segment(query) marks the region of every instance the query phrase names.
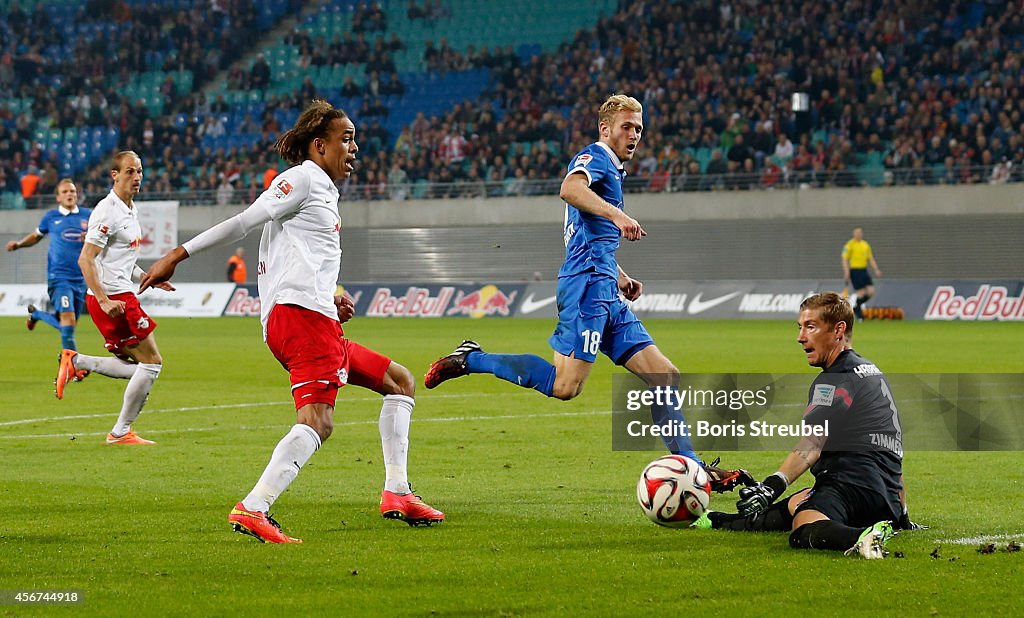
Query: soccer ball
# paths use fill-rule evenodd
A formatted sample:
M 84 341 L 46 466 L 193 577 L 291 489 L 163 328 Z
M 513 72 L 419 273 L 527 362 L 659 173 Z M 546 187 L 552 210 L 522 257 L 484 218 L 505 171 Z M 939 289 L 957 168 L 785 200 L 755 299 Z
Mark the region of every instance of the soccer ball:
M 710 500 L 711 487 L 708 475 L 699 463 L 687 457 L 676 455 L 669 455 L 658 458 L 646 466 L 637 484 L 637 499 L 645 515 L 653 522 L 663 526 L 677 528 L 689 526 L 706 511 Z

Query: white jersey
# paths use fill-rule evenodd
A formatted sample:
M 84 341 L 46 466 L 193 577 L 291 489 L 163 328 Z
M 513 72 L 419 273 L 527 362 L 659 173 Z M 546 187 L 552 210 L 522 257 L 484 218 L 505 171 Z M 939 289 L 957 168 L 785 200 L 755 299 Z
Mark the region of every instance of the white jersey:
M 85 242 L 101 247 L 96 262 L 99 279 L 105 293 L 111 295 L 127 292 L 136 292 L 137 286 L 132 279 L 141 244 L 142 233 L 136 208 L 128 206 L 112 189 L 109 194 L 96 205 L 90 217 Z M 93 290 L 89 290 L 88 294 L 93 294 Z
M 271 311 L 276 304 L 291 304 L 300 306 L 338 320 L 334 297 L 338 283 L 341 259 L 340 232 L 341 222 L 338 210 L 339 191 L 333 181 L 318 165 L 308 160 L 277 175 L 271 186 L 253 203 L 262 206 L 272 218 L 264 227 L 260 244 L 257 270 L 262 322 L 265 336 L 267 321 Z

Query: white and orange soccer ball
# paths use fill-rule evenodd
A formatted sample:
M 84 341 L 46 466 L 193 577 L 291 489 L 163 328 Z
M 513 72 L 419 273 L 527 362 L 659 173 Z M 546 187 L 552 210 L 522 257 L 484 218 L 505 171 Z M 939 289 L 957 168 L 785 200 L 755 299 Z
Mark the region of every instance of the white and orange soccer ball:
M 677 528 L 689 526 L 707 510 L 710 501 L 711 487 L 708 475 L 699 463 L 689 458 L 677 455 L 669 455 L 658 458 L 646 466 L 637 484 L 637 499 L 645 515 L 653 522 L 663 526 Z

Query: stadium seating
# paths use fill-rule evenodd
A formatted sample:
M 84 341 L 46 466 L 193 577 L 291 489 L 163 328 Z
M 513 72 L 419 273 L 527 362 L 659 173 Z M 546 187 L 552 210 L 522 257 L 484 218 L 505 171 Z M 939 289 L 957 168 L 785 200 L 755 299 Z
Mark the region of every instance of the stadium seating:
M 657 175 L 680 173 L 692 160 L 705 172 L 713 151 L 731 143 L 735 131 L 752 136 L 757 125 L 768 126 L 772 144 L 760 144 L 753 168 L 758 172 L 773 152 L 775 136 L 785 131 L 796 146 L 803 137 L 813 158 L 809 174 L 785 169 L 772 186 L 833 184 L 877 186 L 889 182 L 986 182 L 993 162 L 1004 156 L 1024 170 L 1024 145 L 1014 119 L 997 148 L 974 139 L 979 121 L 990 143 L 1002 114 L 1020 118 L 1018 67 L 1024 44 L 1020 10 L 1010 3 L 964 3 L 937 23 L 926 5 L 875 2 L 868 17 L 845 5 L 824 6 L 807 0 L 781 5 L 722 5 L 659 2 L 637 5 L 607 1 L 556 0 L 540 11 L 527 0 L 491 6 L 470 0 L 435 1 L 433 15 L 409 17 L 407 0 L 380 1 L 381 29 L 366 20 L 374 5 L 354 0 L 291 3 L 295 24 L 282 19 L 288 3 L 256 0 L 248 14 L 233 13 L 228 20 L 201 0 L 127 1 L 120 16 L 85 13 L 86 0 L 63 0 L 47 4 L 48 27 L 61 35 L 40 40 L 40 53 L 49 69 L 34 76 L 21 64 L 0 105 L 0 121 L 18 136 L 21 168 L 51 158 L 62 174 L 88 177 L 98 188 L 108 181 L 100 163 L 113 147 L 140 149 L 154 177 L 184 161 L 190 173 L 152 181 L 151 190 L 213 190 L 211 178 L 240 166 L 240 181 L 263 175 L 258 162 L 280 130 L 292 124 L 308 96 L 307 77 L 318 95 L 345 109 L 365 132 L 376 118 L 381 128 L 363 139 L 366 171 L 385 179 L 395 157 L 406 169 L 413 199 L 438 194 L 417 183 L 442 181 L 437 155 L 445 134 L 458 133 L 468 143 L 466 155 L 447 171 L 456 184 L 475 167 L 482 177 L 497 169 L 502 186 L 524 165 L 523 176 L 542 179 L 562 174 L 565 154 L 592 140 L 596 99 L 612 91 L 626 91 L 644 100 L 648 128 L 640 158 L 656 157 L 630 180 L 640 190 Z M 91 69 L 88 41 L 122 41 L 138 30 L 153 35 L 130 68 L 115 75 Z M 197 52 L 172 32 L 181 16 L 216 32 L 200 41 L 199 54 L 212 57 L 247 54 L 247 63 L 212 83 L 208 64 L 188 62 Z M 368 95 L 372 71 L 392 62 L 403 92 Z M 43 17 L 28 9 L 15 16 L 12 3 L 0 3 L 0 34 Z M 270 66 L 270 83 L 254 89 L 249 73 L 259 53 Z M 371 58 L 351 58 L 330 48 L 364 37 Z M 806 88 L 812 108 L 804 115 L 789 112 L 789 94 Z M 202 135 L 201 126 L 215 112 L 225 135 Z M 87 94 L 107 99 L 101 114 L 77 102 Z M 799 17 L 810 38 L 779 37 Z M 144 140 L 139 114 L 151 117 L 155 139 Z M 970 173 L 947 174 L 942 161 L 950 154 L 959 170 L 978 167 Z M 885 118 L 885 130 L 862 129 L 859 120 Z M 893 158 L 897 143 L 913 139 L 913 153 Z M 906 174 L 915 159 L 927 158 L 926 173 Z M 688 188 L 734 187 L 734 183 L 677 183 Z M 841 86 L 845 91 L 833 110 L 826 109 L 825 88 L 836 98 Z M 342 96 L 341 86 L 349 77 L 359 90 L 358 96 Z M 541 137 L 551 165 L 536 162 Z M 940 151 L 928 152 L 927 140 L 942 134 Z M 212 112 L 205 106 L 221 98 L 228 109 Z M 374 59 L 377 43 L 398 47 Z M 972 53 L 981 40 L 990 46 L 986 55 Z M 328 63 L 310 57 L 314 47 L 325 53 Z M 924 100 L 932 111 L 912 117 Z M 889 27 L 897 17 L 905 23 L 902 30 Z M 851 45 L 833 45 L 840 33 Z M 247 45 L 220 45 L 234 37 Z M 842 115 L 842 103 L 851 105 L 852 115 Z M 246 22 L 244 33 L 227 23 Z M 427 60 L 428 43 L 437 53 Z

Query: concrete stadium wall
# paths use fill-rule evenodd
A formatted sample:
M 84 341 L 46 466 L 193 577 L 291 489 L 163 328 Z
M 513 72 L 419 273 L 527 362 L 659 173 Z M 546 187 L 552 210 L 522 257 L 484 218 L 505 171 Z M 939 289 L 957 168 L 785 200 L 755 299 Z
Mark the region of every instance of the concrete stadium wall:
M 893 277 L 1020 277 L 1024 271 L 1024 192 L 1019 184 L 990 186 L 914 187 L 627 195 L 627 211 L 645 226 L 649 236 L 638 243 L 623 243 L 619 261 L 634 277 L 652 279 L 754 279 L 839 277 L 839 251 L 854 225 L 863 225 L 885 275 Z M 343 280 L 354 281 L 524 280 L 535 275 L 552 280 L 562 259 L 561 224 L 564 210 L 556 196 L 526 198 L 472 199 L 390 202 L 342 202 Z M 0 283 L 45 281 L 45 250 L 41 247 L 5 254 L 0 264 Z M 180 208 L 179 225 L 181 241 L 238 212 L 244 205 Z M 225 263 L 234 247 L 225 247 L 195 257 L 178 272 L 181 281 L 216 281 L 224 279 Z M 7 211 L 0 213 L 0 243 L 21 236 L 39 223 L 40 211 Z M 256 233 L 238 244 L 246 248 L 252 273 L 259 239 Z

